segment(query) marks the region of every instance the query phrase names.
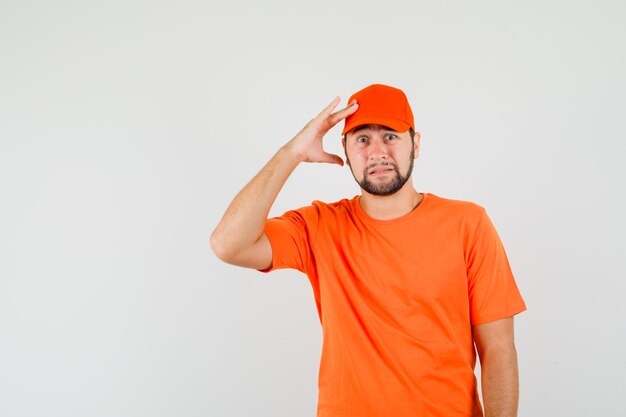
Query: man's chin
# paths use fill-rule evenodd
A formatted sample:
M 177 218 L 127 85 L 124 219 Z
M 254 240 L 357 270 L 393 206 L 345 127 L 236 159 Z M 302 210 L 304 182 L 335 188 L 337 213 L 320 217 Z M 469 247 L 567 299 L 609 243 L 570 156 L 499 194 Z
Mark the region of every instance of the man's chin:
M 401 186 L 398 178 L 393 178 L 388 181 L 383 182 L 385 186 L 379 186 L 375 185 L 372 181 L 365 181 L 359 184 L 363 190 L 372 195 L 377 196 L 387 196 L 395 194 L 399 191 L 405 186 L 408 181 L 404 181 Z
M 372 195 L 381 197 L 393 195 L 393 194 L 398 193 L 396 192 L 400 190 L 393 190 L 395 191 L 384 193 L 380 193 L 368 192 Z
M 401 188 L 386 189 L 367 187 L 360 186 L 365 190 L 365 191 L 372 195 L 377 196 L 387 196 L 392 195 L 399 191 L 400 189 Z

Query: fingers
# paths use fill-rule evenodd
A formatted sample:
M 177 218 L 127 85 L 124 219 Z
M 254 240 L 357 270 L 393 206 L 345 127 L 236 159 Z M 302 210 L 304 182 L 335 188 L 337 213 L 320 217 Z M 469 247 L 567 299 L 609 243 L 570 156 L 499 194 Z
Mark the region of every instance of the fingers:
M 347 106 L 343 109 L 335 113 L 330 115 L 328 119 L 330 125 L 333 126 L 340 121 L 358 110 L 358 104 L 355 99 Z
M 318 116 L 328 116 L 337 105 L 339 102 L 340 97 L 338 96 L 336 96 L 333 100 L 326 108 L 322 110 Z
M 354 110 L 355 111 L 358 106 L 355 99 L 343 109 L 339 111 L 334 114 L 331 114 L 332 112 L 339 102 L 340 97 L 338 95 L 326 108 L 322 110 L 318 116 L 325 116 L 323 117 L 333 116 L 341 114 L 342 112 L 346 112 L 350 110 Z M 344 117 L 350 114 L 351 113 L 347 113 Z
M 329 130 L 336 124 L 343 119 L 347 117 L 358 109 L 358 105 L 355 99 L 347 106 L 343 109 L 335 113 L 332 112 L 339 102 L 340 98 L 338 95 L 324 110 L 322 110 L 314 120 L 318 123 L 324 133 Z
M 325 160 L 324 162 L 333 163 L 342 166 L 344 165 L 344 161 L 341 157 L 337 155 L 324 152 Z

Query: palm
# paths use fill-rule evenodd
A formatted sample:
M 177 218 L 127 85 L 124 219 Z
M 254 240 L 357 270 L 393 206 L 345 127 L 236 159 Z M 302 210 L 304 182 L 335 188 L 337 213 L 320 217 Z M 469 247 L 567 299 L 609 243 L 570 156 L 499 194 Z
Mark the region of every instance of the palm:
M 322 136 L 318 137 L 320 138 L 315 138 L 315 139 L 308 150 L 306 162 L 328 162 L 328 153 L 325 152 L 323 148 L 323 143 Z
M 331 104 L 324 109 L 299 132 L 293 140 L 293 145 L 301 156 L 302 160 L 306 162 L 319 162 L 336 163 L 343 166 L 343 161 L 339 156 L 327 153 L 323 148 L 323 138 L 328 131 L 339 122 L 357 110 L 358 104 L 351 105 L 335 113 L 331 113 L 338 103 L 337 96 Z

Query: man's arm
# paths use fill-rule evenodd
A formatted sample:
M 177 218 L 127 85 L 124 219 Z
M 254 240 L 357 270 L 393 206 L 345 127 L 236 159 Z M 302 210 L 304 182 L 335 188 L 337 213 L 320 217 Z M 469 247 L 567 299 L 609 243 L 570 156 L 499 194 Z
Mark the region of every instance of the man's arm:
M 517 354 L 514 343 L 514 334 L 513 317 L 507 318 L 473 326 L 473 334 L 481 364 L 481 384 L 483 400 L 485 411 L 485 417 L 516 417 L 517 413 L 519 394 L 519 388 Z
M 223 261 L 234 264 L 259 269 L 270 265 L 272 257 L 271 247 L 264 233 L 265 222 L 271 207 L 287 179 L 300 162 L 325 162 L 343 165 L 343 161 L 339 156 L 327 153 L 323 150 L 322 143 L 323 136 L 338 122 L 356 111 L 358 105 L 351 105 L 335 113 L 331 113 L 339 101 L 337 96 L 320 114 L 313 119 L 290 141 L 278 150 L 272 158 L 261 170 L 235 197 L 210 237 L 210 244 L 215 254 Z
M 271 261 L 271 248 L 266 240 L 263 245 L 256 245 L 261 240 L 267 216 L 272 205 L 287 179 L 300 162 L 298 158 L 289 146 L 285 145 L 279 149 L 273 157 L 249 183 L 237 194 L 227 209 L 220 222 L 210 236 L 210 244 L 215 254 L 223 261 L 236 264 L 247 264 L 241 266 L 257 267 L 262 268 L 268 266 Z

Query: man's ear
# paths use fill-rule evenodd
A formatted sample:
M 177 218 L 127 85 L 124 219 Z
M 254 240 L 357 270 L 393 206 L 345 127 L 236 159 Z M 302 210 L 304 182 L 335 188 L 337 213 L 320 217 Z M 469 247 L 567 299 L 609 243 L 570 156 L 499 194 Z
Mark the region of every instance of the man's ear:
M 342 137 L 342 146 L 344 151 L 345 161 L 348 166 L 350 166 L 350 162 L 347 156 L 346 143 L 346 136 Z
M 420 136 L 419 132 L 415 131 L 414 142 L 415 154 L 415 158 L 416 160 L 419 156 L 420 140 Z

